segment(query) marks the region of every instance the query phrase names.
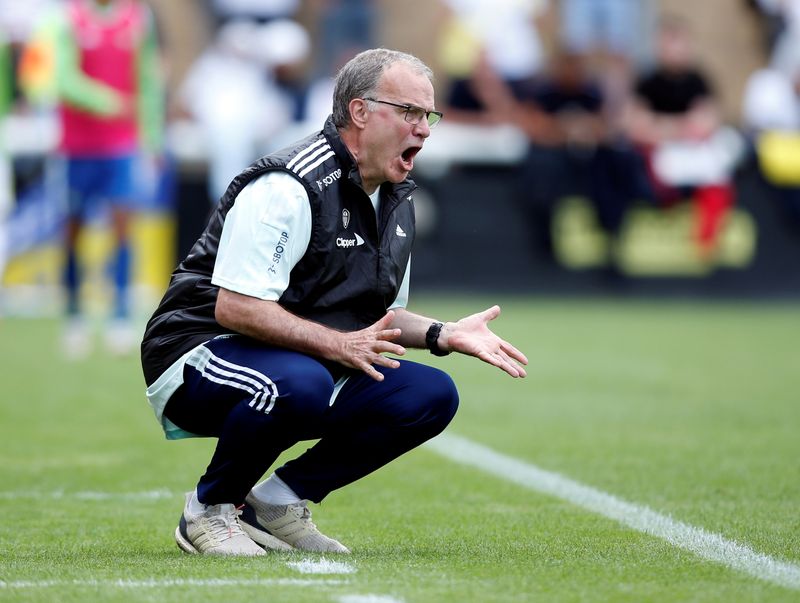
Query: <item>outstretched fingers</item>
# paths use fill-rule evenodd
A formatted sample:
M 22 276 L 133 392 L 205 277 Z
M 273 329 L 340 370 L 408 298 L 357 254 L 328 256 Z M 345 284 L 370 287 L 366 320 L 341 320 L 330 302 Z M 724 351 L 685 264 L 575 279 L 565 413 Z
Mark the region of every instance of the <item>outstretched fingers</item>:
M 512 376 L 524 378 L 527 376 L 527 373 L 517 359 L 511 356 L 501 349 L 497 354 L 503 358 L 504 364 L 503 369 Z M 527 364 L 527 360 L 526 358 L 523 364 Z
M 496 352 L 482 351 L 476 355 L 481 360 L 502 370 L 514 378 L 515 378 L 525 375 L 520 372 L 521 369 L 516 365 L 508 361 L 500 351 Z
M 511 358 L 515 361 L 523 365 L 527 365 L 529 361 L 528 360 L 524 353 L 523 353 L 514 346 L 508 342 L 503 340 L 501 343 L 501 350 Z
M 374 340 L 372 344 L 372 350 L 378 354 L 389 353 L 399 355 L 404 355 L 406 351 L 404 347 L 393 342 L 403 334 L 400 328 L 385 328 L 389 325 L 383 325 L 384 328 L 380 328 L 382 323 L 391 315 L 392 317 L 394 313 L 390 311 L 385 317 L 373 325 L 373 328 L 378 329 L 374 333 Z M 390 319 L 389 324 L 392 324 Z

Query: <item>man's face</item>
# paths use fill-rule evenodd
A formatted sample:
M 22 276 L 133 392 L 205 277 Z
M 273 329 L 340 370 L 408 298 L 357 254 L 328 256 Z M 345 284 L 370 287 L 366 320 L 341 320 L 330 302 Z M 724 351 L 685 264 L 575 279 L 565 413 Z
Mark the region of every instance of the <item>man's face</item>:
M 668 69 L 681 70 L 691 65 L 692 61 L 692 46 L 688 32 L 677 28 L 669 28 L 660 32 L 657 41 L 657 50 L 659 59 L 662 65 Z
M 386 181 L 399 183 L 406 179 L 413 168 L 415 157 L 430 134 L 430 128 L 425 117 L 416 124 L 406 122 L 404 109 L 380 103 L 371 103 L 373 110 L 369 112 L 362 136 L 363 146 L 359 158 L 359 169 L 366 188 L 370 189 Z M 377 100 L 404 105 L 413 105 L 428 110 L 434 110 L 434 95 L 433 86 L 426 76 L 418 73 L 405 63 L 398 61 L 385 70 L 373 98 Z

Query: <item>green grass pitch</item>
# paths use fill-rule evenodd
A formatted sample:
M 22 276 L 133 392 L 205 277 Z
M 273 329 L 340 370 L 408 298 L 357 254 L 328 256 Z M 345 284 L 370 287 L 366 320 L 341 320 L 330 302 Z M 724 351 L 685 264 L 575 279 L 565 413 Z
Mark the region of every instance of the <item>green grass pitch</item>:
M 424 446 L 312 508 L 317 525 L 352 548 L 350 557 L 338 558 L 352 573 L 301 573 L 296 563 L 332 561 L 298 553 L 254 559 L 215 559 L 181 554 L 172 538 L 185 490 L 191 489 L 213 450 L 213 440 L 165 442 L 144 397 L 138 358 L 114 359 L 98 351 L 87 362 L 67 363 L 58 355 L 58 321 L 5 318 L 0 327 L 0 601 L 256 601 L 378 603 L 521 601 L 800 601 L 800 590 L 779 586 L 718 564 L 572 504 L 449 460 Z M 789 304 L 550 300 L 522 298 L 500 300 L 504 311 L 493 327 L 529 355 L 528 379 L 514 380 L 475 360 L 453 356 L 439 360 L 417 350 L 408 356 L 447 368 L 460 388 L 462 408 L 448 431 L 518 459 L 749 547 L 772 558 L 800 566 L 800 306 Z M 483 308 L 498 300 L 425 296 L 412 309 L 448 320 Z

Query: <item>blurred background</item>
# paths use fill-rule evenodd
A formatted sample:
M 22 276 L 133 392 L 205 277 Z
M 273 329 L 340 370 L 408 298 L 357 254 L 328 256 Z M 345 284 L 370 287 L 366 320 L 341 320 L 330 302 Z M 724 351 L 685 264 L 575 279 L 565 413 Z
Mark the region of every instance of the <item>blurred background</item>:
M 800 3 L 792 0 L 404 0 L 143 0 L 152 15 L 157 56 L 148 103 L 136 99 L 136 115 L 161 134 L 158 143 L 137 150 L 135 199 L 130 200 L 130 287 L 125 290 L 135 315 L 148 316 L 166 286 L 170 272 L 194 242 L 228 181 L 250 162 L 320 128 L 330 109 L 333 75 L 346 60 L 364 48 L 383 46 L 411 52 L 435 70 L 437 107 L 446 113 L 416 163 L 418 237 L 414 253 L 413 287 L 416 291 L 495 291 L 526 294 L 792 298 L 800 296 Z M 60 315 L 69 301 L 63 290 L 70 202 L 64 175 L 64 99 L 58 97 L 60 42 L 48 36 L 48 16 L 70 4 L 65 0 L 1 0 L 0 5 L 0 271 L 2 278 L 0 309 L 4 315 Z M 89 211 L 75 245 L 82 277 L 76 291 L 89 313 L 107 313 L 114 302 L 115 221 L 100 202 Z

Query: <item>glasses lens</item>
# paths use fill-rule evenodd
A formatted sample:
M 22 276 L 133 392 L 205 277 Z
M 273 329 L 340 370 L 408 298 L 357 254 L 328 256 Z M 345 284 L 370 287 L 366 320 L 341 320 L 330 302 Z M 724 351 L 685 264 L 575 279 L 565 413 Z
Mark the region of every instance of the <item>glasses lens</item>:
M 442 118 L 442 114 L 437 112 L 430 112 L 427 119 L 429 128 L 432 128 L 438 124 Z
M 410 107 L 406 110 L 405 119 L 406 121 L 413 124 L 418 124 L 425 116 L 425 110 L 421 108 L 417 107 Z

